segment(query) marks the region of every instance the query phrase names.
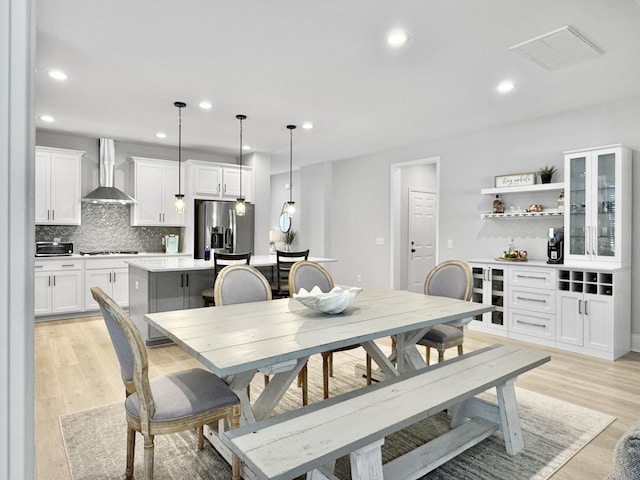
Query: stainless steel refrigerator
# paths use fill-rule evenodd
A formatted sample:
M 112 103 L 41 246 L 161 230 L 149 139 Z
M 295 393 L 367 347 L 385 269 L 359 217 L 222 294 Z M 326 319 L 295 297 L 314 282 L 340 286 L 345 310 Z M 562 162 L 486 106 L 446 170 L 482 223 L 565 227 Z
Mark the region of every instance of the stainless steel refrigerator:
M 236 253 L 253 252 L 254 244 L 254 205 L 247 203 L 245 216 L 237 216 L 235 212 L 235 202 L 227 201 L 195 200 L 195 225 L 194 248 L 194 258 L 203 258 L 205 249 L 208 246 L 212 252 L 221 252 Z

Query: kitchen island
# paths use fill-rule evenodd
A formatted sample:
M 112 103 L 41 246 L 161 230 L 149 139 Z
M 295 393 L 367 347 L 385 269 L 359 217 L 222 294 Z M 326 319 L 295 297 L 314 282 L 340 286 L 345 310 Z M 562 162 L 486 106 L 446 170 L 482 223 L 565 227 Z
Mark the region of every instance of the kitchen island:
M 170 342 L 165 336 L 144 321 L 144 314 L 151 313 L 204 307 L 204 301 L 201 292 L 214 284 L 214 261 L 184 257 L 164 257 L 166 258 L 132 259 L 128 260 L 129 270 L 129 311 L 131 318 L 140 331 L 143 339 L 149 347 Z M 250 264 L 262 270 L 274 268 L 276 261 L 276 255 L 257 255 L 251 257 Z M 321 263 L 336 262 L 332 258 L 309 257 L 310 261 Z

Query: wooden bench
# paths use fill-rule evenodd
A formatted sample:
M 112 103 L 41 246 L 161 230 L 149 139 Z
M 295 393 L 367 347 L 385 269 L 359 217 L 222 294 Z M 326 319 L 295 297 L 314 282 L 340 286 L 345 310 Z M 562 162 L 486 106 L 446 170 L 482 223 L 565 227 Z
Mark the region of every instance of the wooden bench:
M 524 448 L 513 383 L 517 376 L 550 360 L 549 356 L 539 352 L 509 346 L 496 345 L 368 387 L 230 431 L 224 441 L 258 479 L 287 480 L 309 472 L 308 479 L 335 479 L 333 467 L 337 458 L 350 454 L 352 480 L 383 480 L 417 479 L 499 430 L 503 431 L 507 453 L 515 454 Z M 381 447 L 384 437 L 446 409 L 451 413 L 451 431 L 386 464 L 382 464 Z M 478 399 L 476 395 L 493 387 L 497 389 L 497 406 Z

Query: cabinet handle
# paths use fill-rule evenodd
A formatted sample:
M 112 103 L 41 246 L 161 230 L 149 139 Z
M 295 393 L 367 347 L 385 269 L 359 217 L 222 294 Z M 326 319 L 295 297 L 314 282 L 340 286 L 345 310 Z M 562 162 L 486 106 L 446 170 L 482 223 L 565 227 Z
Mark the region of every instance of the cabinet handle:
M 596 227 L 592 227 L 593 237 L 593 254 L 596 255 L 598 254 L 598 248 L 597 231 Z
M 578 307 L 578 313 L 581 314 L 582 314 L 582 300 L 579 300 Z
M 113 283 L 117 282 L 116 281 L 116 272 L 113 272 Z
M 585 304 L 584 307 L 585 305 L 584 311 L 585 315 L 586 315 L 590 314 L 588 312 L 588 302 L 586 299 L 584 303 Z
M 180 287 L 183 288 L 184 288 L 184 274 L 180 274 Z
M 221 189 L 221 186 L 220 182 L 217 186 L 217 193 L 220 193 Z
M 48 279 L 48 286 L 51 287 L 51 276 L 49 276 Z
M 54 274 L 53 279 L 53 285 L 55 288 L 56 284 L 56 277 Z
M 531 301 L 535 302 L 546 303 L 546 300 L 542 299 L 529 298 L 525 297 L 518 297 L 520 296 L 516 297 L 519 300 L 524 300 Z
M 45 266 L 41 265 L 35 265 L 36 270 L 38 268 L 42 268 Z
M 112 283 L 112 274 L 110 271 L 109 276 L 109 283 Z
M 74 264 L 64 264 L 62 265 L 63 269 L 65 267 L 71 267 L 71 268 L 75 266 Z
M 225 193 L 226 195 L 227 188 L 226 184 L 224 184 L 224 186 L 223 193 Z
M 163 212 L 162 217 L 162 223 L 165 223 L 165 215 Z
M 185 274 L 186 280 L 186 287 L 189 287 L 189 274 Z
M 50 211 L 52 212 L 52 221 L 55 221 L 55 210 Z
M 544 280 L 547 278 L 543 276 L 522 275 L 518 274 L 517 274 L 517 278 L 531 279 Z
M 546 328 L 546 325 L 542 324 L 535 323 L 533 322 L 529 322 L 518 320 L 517 323 L 533 326 L 537 327 Z

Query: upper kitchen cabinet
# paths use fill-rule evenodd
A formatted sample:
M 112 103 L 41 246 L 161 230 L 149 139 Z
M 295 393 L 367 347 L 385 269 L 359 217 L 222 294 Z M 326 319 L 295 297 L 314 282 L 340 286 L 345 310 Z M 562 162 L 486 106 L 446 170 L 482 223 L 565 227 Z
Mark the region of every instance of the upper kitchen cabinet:
M 138 157 L 132 157 L 133 169 L 133 195 L 137 202 L 131 206 L 131 226 L 186 226 L 186 213 L 177 213 L 174 206 L 175 195 L 178 191 L 178 162 L 151 159 Z M 184 194 L 184 175 L 181 175 L 182 182 L 181 190 Z
M 229 200 L 236 200 L 240 195 L 240 167 L 236 165 L 219 164 L 192 160 L 188 160 L 185 164 L 187 167 L 188 186 L 190 197 L 196 199 Z M 251 167 L 242 166 L 242 196 L 249 202 L 253 201 L 253 173 Z
M 565 172 L 567 188 L 565 192 L 565 263 L 579 264 L 587 261 L 621 266 L 630 264 L 631 244 L 631 183 L 632 157 L 630 149 L 619 145 L 565 152 Z
M 73 150 L 36 146 L 35 151 L 35 223 L 42 225 L 81 225 L 81 163 L 82 155 L 86 152 Z

